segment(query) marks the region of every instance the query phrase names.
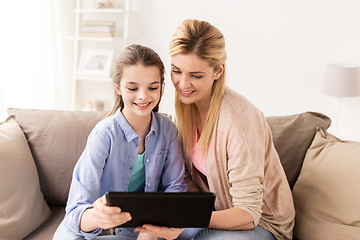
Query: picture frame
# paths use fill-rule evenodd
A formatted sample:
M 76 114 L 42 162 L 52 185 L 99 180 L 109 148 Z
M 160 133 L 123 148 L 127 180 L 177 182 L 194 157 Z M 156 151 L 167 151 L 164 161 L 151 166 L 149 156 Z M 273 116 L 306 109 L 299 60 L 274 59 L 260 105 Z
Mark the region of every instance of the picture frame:
M 82 49 L 81 57 L 79 63 L 78 73 L 79 75 L 88 76 L 96 76 L 109 77 L 113 61 L 114 54 L 114 50 L 110 49 L 93 49 L 86 48 Z
M 115 0 L 97 0 L 96 3 L 96 8 L 114 8 L 115 6 Z

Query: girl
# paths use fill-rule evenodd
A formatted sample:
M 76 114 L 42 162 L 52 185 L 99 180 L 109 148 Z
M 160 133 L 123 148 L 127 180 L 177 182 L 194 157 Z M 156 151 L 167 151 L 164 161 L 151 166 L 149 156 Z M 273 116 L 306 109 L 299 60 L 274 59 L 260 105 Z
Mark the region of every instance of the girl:
M 158 191 L 173 192 L 186 191 L 187 187 L 184 181 L 184 166 L 181 149 L 177 137 L 177 129 L 170 119 L 161 114 L 157 113 L 164 85 L 164 66 L 159 56 L 150 48 L 138 45 L 131 45 L 125 49 L 115 64 L 113 75 L 116 99 L 114 107 L 108 117 L 98 123 L 89 135 L 87 144 L 74 170 L 64 221 L 55 234 L 54 239 L 92 239 L 102 232 L 102 229 L 111 229 L 126 222 L 131 220 L 131 213 L 121 212 L 120 208 L 106 206 L 106 200 L 104 194 L 109 191 L 136 191 L 153 192 Z M 124 239 L 136 239 L 138 234 L 128 229 L 116 229 L 117 234 L 124 236 Z M 121 239 L 118 235 L 113 238 Z
M 224 37 L 220 31 L 208 22 L 196 20 L 185 20 L 177 29 L 170 44 L 171 66 L 171 78 L 176 90 L 176 98 L 175 103 L 177 123 L 185 160 L 189 175 L 186 179 L 190 191 L 210 191 L 216 193 L 215 210 L 212 214 L 208 229 L 187 229 L 180 235 L 179 239 L 246 239 L 257 240 L 292 239 L 295 212 L 291 192 L 283 169 L 273 143 L 270 129 L 262 113 L 244 97 L 225 86 L 226 55 Z M 159 235 L 163 229 L 154 226 L 141 231 Z

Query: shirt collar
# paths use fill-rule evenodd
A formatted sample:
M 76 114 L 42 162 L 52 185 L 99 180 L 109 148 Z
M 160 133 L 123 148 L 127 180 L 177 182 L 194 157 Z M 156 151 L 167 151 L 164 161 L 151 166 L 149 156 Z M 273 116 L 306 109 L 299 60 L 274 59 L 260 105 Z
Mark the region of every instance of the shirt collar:
M 119 124 L 124 133 L 125 136 L 128 142 L 130 142 L 136 138 L 138 138 L 138 136 L 132 128 L 121 112 L 119 108 L 115 113 L 114 116 L 115 119 Z M 153 133 L 158 136 L 159 130 L 159 121 L 155 113 L 153 112 L 151 112 L 152 116 L 151 123 L 150 131 L 149 131 L 148 135 L 153 134 Z
M 150 113 L 152 114 L 151 127 L 149 133 L 150 134 L 155 134 L 157 136 L 159 135 L 159 131 L 160 123 L 159 124 L 160 117 L 159 119 L 158 114 L 156 114 L 153 112 Z

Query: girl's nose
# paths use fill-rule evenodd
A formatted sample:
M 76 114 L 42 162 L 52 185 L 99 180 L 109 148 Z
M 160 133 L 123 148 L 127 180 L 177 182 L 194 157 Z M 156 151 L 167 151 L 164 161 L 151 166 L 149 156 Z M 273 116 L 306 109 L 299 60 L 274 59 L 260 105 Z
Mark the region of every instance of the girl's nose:
M 138 96 L 137 96 L 139 100 L 141 100 L 146 99 L 147 95 L 147 91 L 145 90 L 139 90 L 138 92 Z

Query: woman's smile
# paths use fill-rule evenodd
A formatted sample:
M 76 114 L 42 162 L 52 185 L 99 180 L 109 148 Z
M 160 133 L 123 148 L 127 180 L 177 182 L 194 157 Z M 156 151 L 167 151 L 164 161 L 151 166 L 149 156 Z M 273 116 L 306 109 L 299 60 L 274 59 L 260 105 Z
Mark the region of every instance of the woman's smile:
M 189 91 L 187 91 L 179 89 L 180 94 L 186 97 L 192 95 L 193 92 L 194 94 L 195 90 Z

